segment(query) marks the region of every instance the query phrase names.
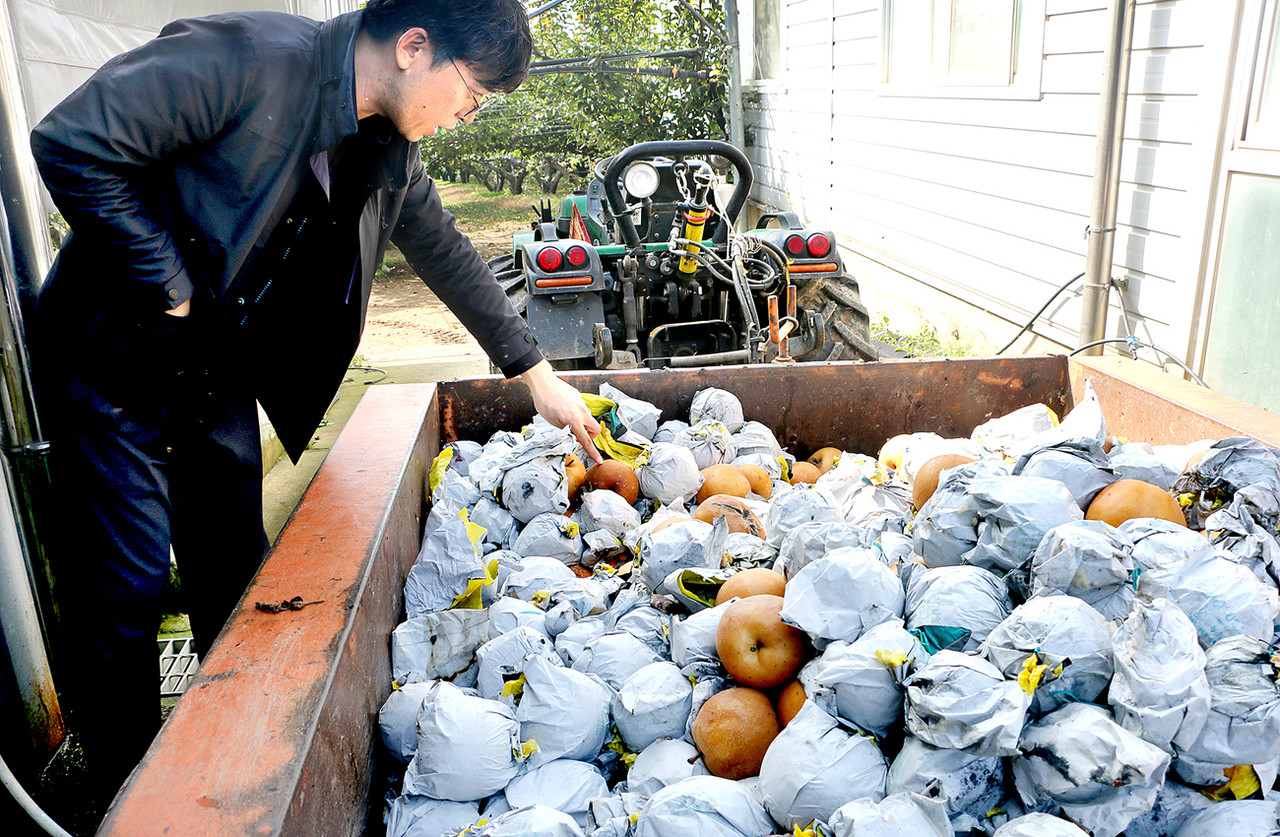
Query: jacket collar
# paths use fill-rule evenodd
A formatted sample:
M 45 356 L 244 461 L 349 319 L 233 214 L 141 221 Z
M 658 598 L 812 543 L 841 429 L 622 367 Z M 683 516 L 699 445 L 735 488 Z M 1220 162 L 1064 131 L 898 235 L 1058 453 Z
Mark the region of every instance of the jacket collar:
M 313 142 L 312 154 L 328 149 L 345 137 L 355 133 L 358 128 L 355 88 L 354 53 L 356 37 L 359 32 L 363 11 L 355 11 L 326 20 L 321 25 L 317 38 L 317 48 L 319 95 L 319 116 Z
M 312 153 L 327 150 L 346 137 L 355 134 L 359 128 L 356 103 L 354 62 L 355 42 L 360 29 L 363 11 L 355 11 L 326 20 L 321 25 L 317 38 L 319 97 L 319 115 Z M 409 142 L 388 126 L 377 128 L 390 134 L 382 144 L 385 149 L 378 168 L 383 183 L 395 189 L 404 188 L 408 182 L 409 161 L 418 153 L 418 144 Z

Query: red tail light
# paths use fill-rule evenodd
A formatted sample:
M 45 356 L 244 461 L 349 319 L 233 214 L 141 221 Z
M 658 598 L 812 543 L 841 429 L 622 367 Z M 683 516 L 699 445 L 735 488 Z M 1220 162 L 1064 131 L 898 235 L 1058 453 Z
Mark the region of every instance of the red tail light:
M 588 257 L 587 251 L 582 247 L 574 245 L 568 248 L 565 254 L 566 259 L 571 266 L 577 268 L 584 266 L 587 263 Z
M 797 256 L 803 253 L 805 249 L 805 240 L 799 235 L 791 235 L 785 240 L 784 247 L 788 254 L 792 256 Z
M 815 233 L 808 238 L 807 246 L 810 256 L 817 258 L 822 258 L 827 256 L 831 250 L 831 243 L 826 235 L 819 233 Z
M 539 268 L 545 272 L 553 272 L 560 269 L 562 265 L 562 257 L 560 251 L 553 247 L 546 247 L 539 251 L 536 260 Z

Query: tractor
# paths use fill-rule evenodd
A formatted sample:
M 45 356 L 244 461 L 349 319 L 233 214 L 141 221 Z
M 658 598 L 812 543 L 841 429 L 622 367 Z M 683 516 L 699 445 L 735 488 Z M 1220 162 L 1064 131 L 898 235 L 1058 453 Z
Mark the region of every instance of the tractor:
M 739 148 L 715 140 L 642 142 L 596 164 L 587 188 L 563 199 L 554 218 L 549 201 L 536 207 L 539 216 L 531 230 L 515 235 L 511 252 L 488 263 L 516 308 L 526 318 L 542 352 L 555 368 L 565 370 L 654 368 L 797 361 L 868 360 L 877 358 L 857 281 L 845 271 L 831 231 L 806 228 L 792 212 L 762 215 L 758 228 L 740 234 L 734 229 L 753 182 L 752 166 Z

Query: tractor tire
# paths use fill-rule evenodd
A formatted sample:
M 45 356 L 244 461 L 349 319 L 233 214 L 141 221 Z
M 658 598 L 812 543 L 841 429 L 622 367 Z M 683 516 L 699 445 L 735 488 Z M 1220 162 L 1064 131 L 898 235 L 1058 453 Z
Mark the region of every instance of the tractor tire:
M 513 255 L 509 253 L 490 258 L 486 263 L 490 270 L 496 275 L 510 270 L 515 268 L 515 260 Z
M 814 326 L 823 331 L 821 345 L 797 359 L 801 361 L 876 360 L 878 355 L 869 333 L 869 315 L 861 300 L 859 286 L 856 279 L 850 275 L 843 273 L 837 275 L 817 277 L 799 289 L 797 307 L 814 314 Z
M 528 298 L 528 293 L 523 271 L 515 266 L 514 257 L 510 255 L 503 255 L 490 259 L 487 263 L 489 268 L 504 291 L 518 314 L 524 315 Z
M 495 257 L 487 261 L 487 265 L 513 306 L 517 314 L 523 317 L 527 308 L 528 293 L 523 271 L 515 267 L 514 257 L 508 254 Z M 499 374 L 500 370 L 490 360 L 489 365 L 489 374 Z

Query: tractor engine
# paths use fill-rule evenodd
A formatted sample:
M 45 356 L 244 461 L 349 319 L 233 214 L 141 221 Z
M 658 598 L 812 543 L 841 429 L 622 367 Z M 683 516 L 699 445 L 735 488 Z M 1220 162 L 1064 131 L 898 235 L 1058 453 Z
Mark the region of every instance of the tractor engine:
M 799 360 L 869 359 L 875 357 L 856 281 L 845 273 L 830 232 L 806 229 L 792 212 L 762 216 L 760 228 L 739 234 L 733 228 L 752 184 L 751 166 L 739 149 L 713 140 L 643 143 L 598 163 L 588 188 L 563 200 L 554 219 L 547 203 L 530 232 L 516 236 L 512 254 L 489 263 L 518 310 L 526 317 L 543 354 L 559 369 L 615 369 Z

